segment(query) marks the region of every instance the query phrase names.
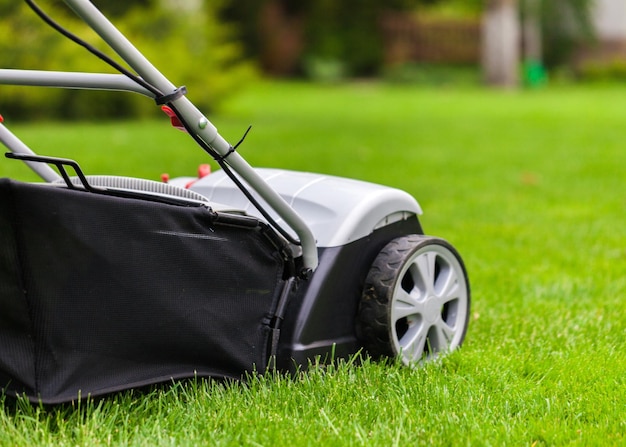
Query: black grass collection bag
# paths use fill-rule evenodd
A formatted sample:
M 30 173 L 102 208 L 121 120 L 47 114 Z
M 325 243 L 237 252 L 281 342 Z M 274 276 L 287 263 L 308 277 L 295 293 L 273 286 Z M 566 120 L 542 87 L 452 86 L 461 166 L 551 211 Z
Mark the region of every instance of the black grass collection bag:
M 0 178 L 0 384 L 8 395 L 22 394 L 45 403 L 56 403 L 179 378 L 202 376 L 239 378 L 243 372 L 266 369 L 270 356 L 271 330 L 270 323 L 285 284 L 286 259 L 270 228 L 253 218 L 219 215 L 206 206 L 185 206 L 156 201 L 98 194 L 50 185 L 35 185 Z

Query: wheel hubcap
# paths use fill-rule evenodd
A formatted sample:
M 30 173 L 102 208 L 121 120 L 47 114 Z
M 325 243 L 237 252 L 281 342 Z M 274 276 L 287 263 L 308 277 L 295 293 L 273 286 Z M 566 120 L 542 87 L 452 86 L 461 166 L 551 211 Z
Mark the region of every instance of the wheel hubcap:
M 444 246 L 432 245 L 417 251 L 405 265 L 395 290 L 392 305 L 391 320 L 394 343 L 404 362 L 408 364 L 437 355 L 437 353 L 453 349 L 460 343 L 467 310 L 466 284 L 462 268 L 454 256 Z

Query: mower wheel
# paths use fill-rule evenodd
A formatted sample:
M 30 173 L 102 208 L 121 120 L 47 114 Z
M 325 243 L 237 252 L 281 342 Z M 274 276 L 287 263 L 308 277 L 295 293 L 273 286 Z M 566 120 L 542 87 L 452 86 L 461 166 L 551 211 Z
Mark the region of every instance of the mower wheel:
M 359 307 L 357 322 L 357 332 L 366 350 L 372 358 L 399 357 L 405 365 L 412 365 L 435 358 L 439 354 L 453 350 L 462 344 L 467 329 L 470 305 L 469 283 L 463 262 L 457 251 L 447 242 L 441 239 L 422 235 L 407 235 L 393 240 L 387 244 L 377 256 L 367 276 Z

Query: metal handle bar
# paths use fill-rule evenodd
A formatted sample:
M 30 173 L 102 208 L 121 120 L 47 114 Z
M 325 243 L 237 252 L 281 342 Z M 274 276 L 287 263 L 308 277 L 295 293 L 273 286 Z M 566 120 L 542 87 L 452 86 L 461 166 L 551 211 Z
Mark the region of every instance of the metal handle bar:
M 232 147 L 218 132 L 216 128 L 186 97 L 182 96 L 170 102 L 190 126 L 191 130 L 221 156 L 228 157 L 228 165 L 255 191 L 259 194 L 297 235 L 301 243 L 304 271 L 314 271 L 318 263 L 316 242 L 311 230 L 302 219 L 276 191 L 272 189 L 238 153 L 232 151 Z M 176 87 L 155 67 L 143 55 L 89 0 L 64 0 L 67 5 L 88 25 L 142 78 L 166 95 L 175 91 Z M 0 80 L 26 72 L 28 78 L 15 83 L 23 85 L 63 86 L 73 88 L 96 88 L 129 90 L 153 97 L 155 96 L 138 86 L 132 88 L 124 81 L 111 77 L 118 75 L 64 74 L 54 71 L 48 80 L 43 80 L 47 75 L 40 72 L 0 70 Z
M 0 84 L 13 85 L 70 88 L 73 89 L 115 90 L 133 92 L 154 98 L 154 94 L 122 74 L 108 74 L 73 72 L 45 71 L 37 70 L 6 69 L 0 69 Z

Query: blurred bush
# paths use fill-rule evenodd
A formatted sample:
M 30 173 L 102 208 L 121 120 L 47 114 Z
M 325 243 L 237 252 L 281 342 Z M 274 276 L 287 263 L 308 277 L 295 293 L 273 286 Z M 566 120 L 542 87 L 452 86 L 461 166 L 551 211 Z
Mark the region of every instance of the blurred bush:
M 383 71 L 383 79 L 392 84 L 406 84 L 428 86 L 436 86 L 440 87 L 445 86 L 477 86 L 482 84 L 481 68 L 475 65 L 419 63 L 406 63 L 404 64 L 390 66 Z
M 163 2 L 155 2 L 149 8 L 144 6 L 133 8 L 114 21 L 116 25 L 146 57 L 176 85 L 187 85 L 188 96 L 198 107 L 207 112 L 218 107 L 232 93 L 255 77 L 255 71 L 252 64 L 241 60 L 241 48 L 230 39 L 231 30 L 217 21 L 215 11 L 218 5 L 215 1 L 196 10 L 172 9 Z M 49 28 L 23 3 L 0 1 L 0 67 L 5 68 L 114 73 L 113 69 L 82 48 Z M 124 118 L 155 114 L 159 111 L 150 100 L 139 95 L 130 93 L 90 91 L 86 92 L 48 88 L 0 86 L 0 110 L 5 116 L 20 119 L 47 118 L 81 119 Z M 90 29 L 65 9 L 53 5 L 44 7 L 49 15 L 86 41 L 109 54 L 113 54 Z
M 608 60 L 591 60 L 582 62 L 577 69 L 577 76 L 580 81 L 598 83 L 622 83 L 626 82 L 626 59 L 615 58 Z

